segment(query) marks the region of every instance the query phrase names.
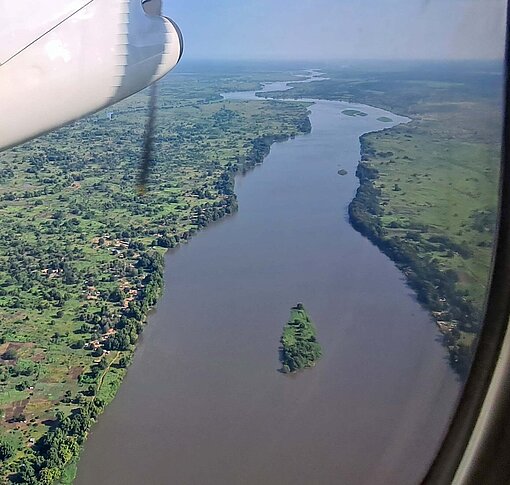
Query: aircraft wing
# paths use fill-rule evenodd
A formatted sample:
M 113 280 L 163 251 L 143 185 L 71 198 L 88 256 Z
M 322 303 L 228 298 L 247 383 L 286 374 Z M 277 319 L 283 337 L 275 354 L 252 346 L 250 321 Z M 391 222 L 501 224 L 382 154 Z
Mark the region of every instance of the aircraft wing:
M 177 26 L 168 18 L 147 14 L 140 0 L 53 0 L 49 2 L 0 0 L 0 16 L 3 20 L 0 35 L 0 150 L 14 146 L 113 104 L 143 89 L 169 72 L 179 62 L 183 49 L 182 36 Z

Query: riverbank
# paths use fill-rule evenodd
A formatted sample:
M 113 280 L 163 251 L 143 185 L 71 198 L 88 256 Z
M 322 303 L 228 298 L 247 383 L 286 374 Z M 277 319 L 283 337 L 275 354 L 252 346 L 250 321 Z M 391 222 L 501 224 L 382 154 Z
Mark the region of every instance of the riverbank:
M 270 153 L 272 144 L 287 141 L 292 135 L 282 133 L 275 135 L 268 135 L 255 139 L 246 156 L 238 158 L 236 163 L 228 165 L 216 185 L 219 194 L 225 197 L 226 204 L 219 212 L 217 207 L 193 211 L 191 218 L 197 225 L 197 230 L 190 232 L 188 236 L 154 240 L 154 246 L 170 249 L 178 248 L 183 242 L 189 243 L 195 234 L 224 217 L 235 213 L 238 209 L 235 191 L 235 174 L 240 173 L 245 174 L 262 163 Z M 120 350 L 127 363 L 118 367 L 125 369 L 129 366 L 137 348 L 128 343 L 134 344 L 143 331 L 150 313 L 156 306 L 164 287 L 164 259 L 156 256 L 146 279 L 147 285 L 143 290 L 144 292 L 138 302 L 130 302 L 130 322 L 121 328 L 114 338 L 105 342 L 105 349 L 118 351 L 102 375 L 95 392 L 100 396 L 103 382 L 114 361 L 118 359 Z M 71 435 L 79 446 L 83 447 L 89 431 L 98 418 L 115 397 L 122 383 L 122 377 L 110 381 L 107 393 L 108 399 L 96 398 L 94 393 L 91 404 L 77 410 L 78 412 L 58 423 L 46 437 L 42 447 L 47 449 L 47 453 L 64 455 L 70 444 L 62 439 L 62 435 Z M 76 477 L 79 455 L 77 448 L 75 458 L 62 469 L 59 480 L 57 469 L 54 473 L 59 485 L 72 485 Z M 297 124 L 299 131 L 304 134 L 312 131 L 308 116 Z M 127 343 L 124 345 L 113 343 L 124 338 Z
M 448 350 L 452 366 L 463 380 L 469 369 L 484 311 L 485 295 L 489 278 L 496 220 L 500 150 L 502 70 L 498 63 L 469 62 L 452 64 L 446 62 L 437 64 L 419 63 L 413 66 L 403 66 L 397 77 L 392 71 L 386 74 L 369 66 L 355 65 L 328 70 L 328 80 L 311 85 L 297 84 L 291 92 L 264 94 L 268 96 L 299 99 L 318 98 L 361 103 L 381 107 L 410 118 L 410 123 L 363 135 L 361 139 L 361 162 L 357 170 L 361 185 L 349 209 L 349 217 L 354 227 L 365 235 L 398 265 L 420 301 L 430 313 L 442 335 L 443 343 Z
M 265 136 L 252 141 L 252 148 L 247 152 L 247 156 L 238 159 L 237 163 L 229 165 L 219 180 L 216 186 L 227 202 L 224 208 L 219 212 L 216 207 L 199 210 L 192 213 L 192 219 L 196 222 L 198 229 L 185 238 L 181 238 L 177 235 L 172 238 L 160 238 L 155 241 L 155 246 L 170 249 L 178 248 L 184 242 L 189 243 L 193 235 L 206 228 L 212 223 L 238 211 L 237 200 L 234 190 L 235 186 L 235 173 L 246 173 L 262 163 L 269 154 L 272 144 L 288 140 L 291 136 L 283 133 L 278 135 Z M 46 440 L 52 452 L 63 453 L 52 445 L 55 435 L 68 434 L 70 429 L 75 427 L 74 420 L 87 421 L 87 425 L 81 431 L 72 433 L 76 438 L 78 445 L 83 446 L 91 427 L 115 397 L 122 383 L 123 375 L 110 381 L 106 393 L 107 399 L 93 399 L 90 407 L 83 408 L 84 412 L 79 412 L 72 416 L 70 420 L 64 422 L 54 428 Z M 120 331 L 128 336 L 135 332 L 137 336 L 141 335 L 150 313 L 156 306 L 164 287 L 163 270 L 163 260 L 159 258 L 151 275 L 152 285 L 149 289 L 150 297 L 141 297 L 139 305 L 131 305 L 132 315 L 132 322 L 127 326 Z M 79 451 L 75 458 L 62 469 L 59 485 L 72 485 L 76 477 L 79 455 Z M 137 348 L 126 345 L 118 349 L 114 360 L 118 360 L 120 350 L 127 363 L 118 367 L 125 369 L 129 366 Z M 106 390 L 101 388 L 104 380 L 114 361 L 111 361 L 102 374 L 96 391 L 99 396 L 104 395 Z M 309 118 L 298 123 L 300 128 L 305 133 L 310 131 Z M 108 349 L 113 348 L 111 341 L 106 344 Z M 120 332 L 117 336 L 123 337 Z
M 361 161 L 355 174 L 360 179 L 360 186 L 348 208 L 349 220 L 353 227 L 371 241 L 385 254 L 392 259 L 405 276 L 408 284 L 416 293 L 418 301 L 431 313 L 443 337 L 443 343 L 448 350 L 450 364 L 463 380 L 467 377 L 475 348 L 477 326 L 473 323 L 480 319 L 479 312 L 464 296 L 454 284 L 458 281 L 453 273 L 444 271 L 435 261 L 423 257 L 411 241 L 406 241 L 399 237 L 392 237 L 384 227 L 382 223 L 384 215 L 384 202 L 381 189 L 376 185 L 380 179 L 379 171 L 370 164 L 374 151 L 367 140 L 370 135 L 364 135 L 360 138 L 361 148 Z M 470 347 L 462 343 L 464 339 L 460 330 L 473 335 Z M 452 248 L 459 251 L 463 248 Z
M 112 120 L 100 113 L 80 122 L 78 127 L 66 128 L 3 154 L 0 176 L 0 210 L 4 228 L 0 241 L 0 304 L 2 308 L 0 336 L 0 373 L 0 412 L 2 419 L 0 434 L 14 444 L 15 454 L 3 462 L 0 481 L 10 478 L 30 481 L 57 480 L 72 482 L 76 457 L 92 424 L 116 395 L 148 317 L 163 288 L 163 255 L 168 249 L 182 245 L 208 224 L 236 211 L 236 199 L 233 189 L 235 173 L 261 162 L 273 142 L 300 134 L 309 117 L 304 104 L 277 106 L 267 102 L 251 106 L 233 102 L 203 102 L 205 98 L 230 87 L 227 79 L 201 78 L 200 87 L 189 88 L 189 76 L 172 78 L 171 82 L 162 84 L 160 101 L 166 106 L 159 113 L 161 124 L 158 130 L 158 160 L 151 174 L 150 193 L 144 198 L 137 197 L 135 189 L 138 157 L 137 132 L 143 140 L 144 92 L 122 103 Z M 234 80 L 235 87 L 252 86 L 254 81 Z M 260 79 L 272 79 L 274 75 L 260 75 Z
M 235 181 L 240 209 L 235 216 L 209 228 L 190 244 L 171 251 L 167 256 L 164 294 L 151 318 L 130 370 L 117 397 L 93 429 L 81 460 L 76 485 L 89 485 L 99 473 L 107 483 L 140 484 L 150 468 L 153 481 L 164 483 L 170 473 L 175 483 L 297 483 L 371 483 L 382 474 L 388 483 L 411 483 L 416 481 L 428 462 L 443 431 L 459 388 L 445 360 L 445 351 L 435 340 L 437 333 L 392 262 L 350 226 L 345 217 L 339 218 L 338 208 L 348 206 L 359 183 L 354 175 L 359 151 L 359 135 L 383 126 L 377 119 L 386 112 L 363 107 L 369 116 L 354 118 L 341 115 L 340 104 L 316 101 L 310 108 L 313 128 L 310 134 L 273 146 L 268 159 L 245 177 L 240 172 Z M 281 325 L 297 298 L 303 300 L 320 326 L 320 338 L 324 352 L 320 364 L 297 376 L 282 377 L 274 344 L 281 337 Z M 406 415 L 406 433 L 394 435 Z M 336 174 L 341 167 L 349 173 L 341 178 Z M 255 97 L 253 93 L 238 94 L 242 99 Z M 438 408 L 431 420 L 428 410 Z

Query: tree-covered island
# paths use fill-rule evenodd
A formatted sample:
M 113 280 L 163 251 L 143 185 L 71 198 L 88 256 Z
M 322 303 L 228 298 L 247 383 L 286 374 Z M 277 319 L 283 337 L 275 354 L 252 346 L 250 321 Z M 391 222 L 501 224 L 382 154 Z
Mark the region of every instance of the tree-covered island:
M 290 319 L 284 327 L 281 339 L 280 358 L 282 365 L 282 372 L 289 373 L 295 372 L 301 369 L 314 366 L 322 355 L 322 350 L 320 345 L 316 339 L 316 329 L 302 303 L 298 303 L 295 307 L 291 308 Z

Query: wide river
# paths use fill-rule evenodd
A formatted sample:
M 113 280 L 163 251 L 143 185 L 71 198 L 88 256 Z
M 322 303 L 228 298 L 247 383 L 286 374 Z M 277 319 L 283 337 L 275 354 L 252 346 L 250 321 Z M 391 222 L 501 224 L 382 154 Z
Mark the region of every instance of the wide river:
M 312 133 L 274 146 L 264 164 L 235 180 L 240 212 L 209 227 L 184 246 L 170 252 L 166 258 L 165 291 L 147 327 L 118 396 L 94 426 L 79 464 L 77 485 L 243 485 L 378 484 L 405 485 L 418 483 L 433 457 L 455 405 L 460 387 L 447 362 L 446 352 L 438 342 L 438 331 L 392 262 L 348 224 L 347 208 L 359 184 L 355 174 L 360 152 L 359 135 L 407 120 L 373 107 L 355 106 L 369 116 L 352 118 L 341 113 L 354 105 L 317 100 L 311 108 Z M 292 305 L 303 301 L 316 324 L 324 355 L 316 367 L 290 377 L 277 372 L 279 337 Z M 228 99 L 254 99 L 254 93 L 229 93 Z M 283 83 L 265 86 L 266 91 L 286 88 Z M 382 115 L 394 119 L 392 124 L 376 120 Z M 349 171 L 345 177 L 336 174 L 341 168 Z

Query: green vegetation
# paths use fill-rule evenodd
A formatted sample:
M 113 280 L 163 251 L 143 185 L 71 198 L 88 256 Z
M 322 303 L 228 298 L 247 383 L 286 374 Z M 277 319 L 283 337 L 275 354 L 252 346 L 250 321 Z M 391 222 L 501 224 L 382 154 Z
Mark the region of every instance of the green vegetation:
M 311 320 L 309 315 L 302 304 L 299 303 L 291 309 L 290 319 L 284 327 L 281 339 L 280 358 L 282 365 L 282 372 L 287 373 L 291 373 L 305 368 L 314 366 L 322 355 L 321 347 L 316 339 L 316 330 Z
M 368 237 L 396 262 L 398 267 L 405 273 L 410 286 L 416 291 L 418 300 L 430 310 L 444 336 L 454 368 L 464 376 L 468 369 L 482 315 L 483 303 L 489 272 L 495 223 L 496 191 L 490 192 L 496 177 L 496 163 L 498 156 L 489 146 L 456 139 L 445 141 L 430 151 L 430 136 L 414 124 L 393 129 L 389 137 L 384 132 L 362 136 L 362 162 L 356 172 L 362 184 L 348 210 L 353 226 Z M 480 167 L 480 160 L 488 161 L 492 159 L 495 165 L 487 171 L 484 166 Z M 485 221 L 479 225 L 474 221 Z
M 411 118 L 411 123 L 362 136 L 362 159 L 357 172 L 361 185 L 349 209 L 350 221 L 354 227 L 369 238 L 397 264 L 416 293 L 419 300 L 430 312 L 437 324 L 450 355 L 451 364 L 461 376 L 465 376 L 469 368 L 482 318 L 484 301 L 490 269 L 497 208 L 503 81 L 501 64 L 489 62 L 446 63 L 387 63 L 383 65 L 357 64 L 345 69 L 327 70 L 329 80 L 318 83 L 295 84 L 291 97 L 323 98 L 377 106 Z M 290 97 L 290 93 L 268 93 L 280 97 Z
M 149 312 L 157 300 L 163 286 L 163 252 L 186 242 L 200 229 L 237 209 L 233 175 L 263 161 L 273 143 L 310 130 L 306 103 L 222 101 L 222 91 L 257 88 L 261 81 L 277 80 L 275 73 L 252 75 L 199 73 L 191 75 L 173 75 L 160 85 L 156 154 L 147 196 L 139 197 L 135 188 L 146 113 L 147 93 L 141 93 L 114 107 L 112 120 L 103 112 L 0 155 L 0 217 L 3 223 L 0 238 L 0 403 L 1 429 L 9 443 L 0 438 L 0 484 L 12 480 L 27 484 L 70 483 L 74 476 L 78 454 L 92 423 L 113 398 L 121 382 Z M 283 73 L 279 79 L 288 79 L 289 74 Z
M 15 455 L 17 448 L 16 444 L 13 442 L 12 438 L 5 436 L 0 436 L 0 463 L 6 461 Z
M 342 111 L 342 114 L 352 117 L 364 117 L 368 116 L 368 114 L 364 112 L 358 110 L 352 109 L 347 109 Z
M 147 196 L 139 197 L 136 191 L 137 167 L 142 141 L 148 95 L 144 92 L 114 107 L 112 120 L 103 112 L 0 155 L 0 411 L 0 482 L 13 481 L 30 484 L 70 483 L 73 479 L 78 453 L 94 420 L 115 395 L 147 318 L 163 287 L 163 252 L 186 242 L 200 229 L 237 209 L 233 175 L 261 162 L 273 143 L 311 130 L 305 103 L 223 101 L 220 92 L 256 88 L 263 82 L 289 79 L 289 73 L 217 74 L 208 69 L 207 74 L 173 75 L 161 85 L 157 152 Z M 482 315 L 495 227 L 501 103 L 498 95 L 502 81 L 499 66 L 474 64 L 359 67 L 328 71 L 329 81 L 295 85 L 294 90 L 269 96 L 334 99 L 378 106 L 412 118 L 410 123 L 362 137 L 362 159 L 357 172 L 362 185 L 349 209 L 350 222 L 396 262 L 423 305 L 430 309 L 442 333 L 454 367 L 464 376 L 468 368 Z M 305 328 L 314 329 L 306 312 L 296 306 L 282 338 L 288 372 L 309 365 L 321 355 L 312 330 L 297 336 L 295 320 Z
M 378 121 L 385 123 L 389 123 L 393 122 L 393 119 L 385 116 L 377 118 L 377 122 Z

